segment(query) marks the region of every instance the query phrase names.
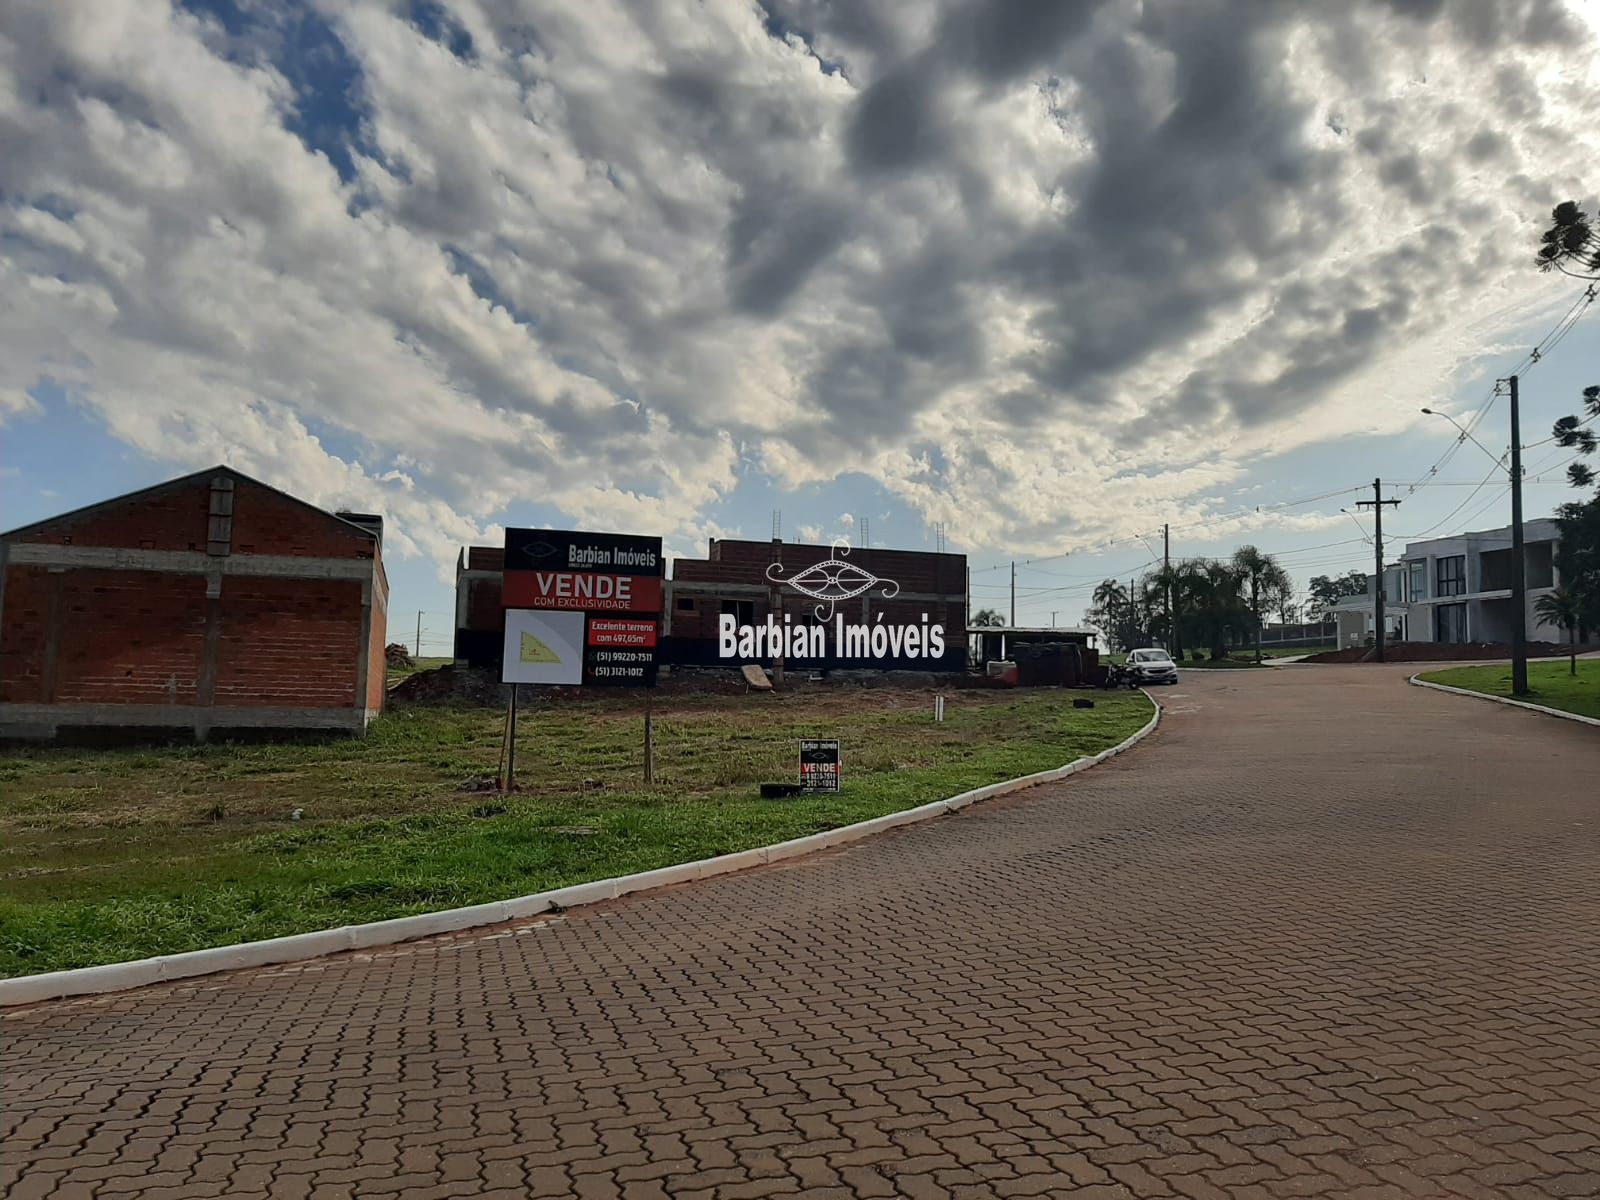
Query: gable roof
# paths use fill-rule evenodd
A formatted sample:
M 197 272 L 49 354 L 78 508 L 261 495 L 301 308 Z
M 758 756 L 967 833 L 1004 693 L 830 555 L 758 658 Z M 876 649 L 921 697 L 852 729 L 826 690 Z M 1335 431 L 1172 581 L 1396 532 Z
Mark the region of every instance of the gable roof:
M 372 529 L 354 521 L 348 520 L 289 493 L 258 480 L 224 464 L 171 479 L 5 531 L 0 533 L 0 540 L 23 534 L 60 522 L 78 519 L 128 502 L 153 496 L 220 475 L 261 488 L 359 533 L 378 545 L 378 538 Z

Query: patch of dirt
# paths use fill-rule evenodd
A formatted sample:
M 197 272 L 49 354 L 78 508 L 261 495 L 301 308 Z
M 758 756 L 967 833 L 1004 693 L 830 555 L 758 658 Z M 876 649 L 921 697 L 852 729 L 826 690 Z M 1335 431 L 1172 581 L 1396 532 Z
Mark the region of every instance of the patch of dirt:
M 774 692 L 780 694 L 815 691 L 840 692 L 879 690 L 929 692 L 1005 687 L 1000 681 L 977 675 L 907 671 L 835 671 L 826 678 L 814 679 L 805 671 L 790 671 Z M 498 681 L 494 668 L 458 668 L 449 664 L 413 674 L 390 687 L 387 698 L 391 704 L 457 704 L 503 706 L 509 703 L 511 689 Z M 661 696 L 686 696 L 745 695 L 753 690 L 735 669 L 679 667 L 663 673 L 655 690 Z M 539 702 L 581 703 L 623 698 L 624 689 L 597 687 L 538 687 Z M 530 699 L 530 690 L 523 691 L 524 701 Z
M 510 689 L 500 683 L 492 670 L 457 669 L 454 665 L 447 664 L 433 669 L 416 672 L 390 687 L 387 694 L 390 703 L 405 704 L 475 704 L 487 706 L 499 706 L 509 702 Z

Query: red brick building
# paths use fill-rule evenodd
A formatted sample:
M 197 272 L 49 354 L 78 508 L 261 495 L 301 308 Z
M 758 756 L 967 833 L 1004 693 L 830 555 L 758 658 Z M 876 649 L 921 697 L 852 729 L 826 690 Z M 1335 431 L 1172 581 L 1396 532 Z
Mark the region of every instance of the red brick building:
M 0 534 L 0 739 L 44 739 L 129 730 L 190 732 L 198 739 L 235 730 L 268 728 L 360 732 L 384 704 L 387 583 L 381 558 L 381 517 L 329 513 L 223 466 L 217 467 Z
M 660 658 L 666 664 L 730 665 L 717 657 L 718 618 L 726 611 L 746 623 L 763 623 L 769 613 L 803 623 L 811 620 L 816 601 L 767 577 L 768 565 L 781 562 L 785 580 L 835 555 L 831 547 L 796 543 L 712 539 L 706 559 L 675 559 L 665 591 Z M 845 560 L 881 579 L 898 583 L 898 593 L 887 599 L 879 587 L 837 606 L 848 621 L 872 622 L 881 613 L 886 622 L 915 624 L 926 618 L 945 627 L 946 654 L 940 659 L 920 659 L 882 664 L 917 669 L 964 670 L 967 662 L 967 575 L 965 555 L 870 548 L 850 550 Z M 501 607 L 502 548 L 470 547 L 458 558 L 456 660 L 476 667 L 499 664 L 504 623 Z
M 503 648 L 504 618 L 502 603 L 504 547 L 466 547 L 458 557 L 456 576 L 456 629 L 454 643 L 454 658 L 457 663 L 475 666 L 500 665 Z
M 813 620 L 817 601 L 768 577 L 768 567 L 780 564 L 779 581 L 799 576 L 808 568 L 837 556 L 832 546 L 712 538 L 706 559 L 676 559 L 662 631 L 681 662 L 713 662 L 720 615 L 728 612 L 744 623 L 763 623 L 769 614 L 781 621 L 786 614 L 798 625 Z M 946 649 L 944 657 L 883 664 L 914 669 L 964 670 L 966 663 L 967 572 L 965 555 L 859 547 L 842 556 L 851 566 L 899 586 L 888 599 L 882 586 L 870 588 L 859 597 L 837 602 L 836 609 L 847 621 L 869 623 L 880 617 L 890 624 L 914 625 L 925 619 L 943 625 Z

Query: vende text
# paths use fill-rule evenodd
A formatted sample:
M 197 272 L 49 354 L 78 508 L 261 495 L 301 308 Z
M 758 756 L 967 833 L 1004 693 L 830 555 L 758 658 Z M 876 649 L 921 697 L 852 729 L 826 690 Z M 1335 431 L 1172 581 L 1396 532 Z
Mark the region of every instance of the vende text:
M 661 580 L 653 577 L 560 571 L 507 571 L 504 576 L 503 601 L 507 607 L 570 609 L 590 611 L 648 612 L 658 611 L 661 597 Z

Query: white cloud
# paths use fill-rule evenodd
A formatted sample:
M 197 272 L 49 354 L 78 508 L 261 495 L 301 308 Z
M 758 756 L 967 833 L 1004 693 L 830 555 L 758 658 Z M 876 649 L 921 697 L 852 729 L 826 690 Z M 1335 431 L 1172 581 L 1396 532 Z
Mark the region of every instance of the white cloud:
M 325 3 L 320 11 L 351 62 L 362 128 L 344 131 L 351 178 L 303 128 L 325 102 L 269 34 L 246 38 L 153 0 L 23 0 L 0 40 L 0 418 L 29 409 L 28 390 L 51 378 L 142 453 L 194 467 L 223 457 L 312 499 L 385 511 L 395 550 L 450 561 L 455 544 L 488 535 L 513 501 L 542 501 L 576 522 L 655 531 L 690 547 L 749 462 L 786 487 L 862 472 L 948 530 L 953 545 L 1054 551 L 1219 509 L 1250 465 L 1297 447 L 1404 428 L 1495 328 L 1554 294 L 1526 265 L 1539 217 L 1555 200 L 1585 195 L 1599 127 L 1593 35 L 1547 0 L 1287 7 L 1093 5 L 1036 7 L 1007 25 L 974 6 L 769 3 L 462 0 L 450 6 L 461 54 L 380 0 Z

